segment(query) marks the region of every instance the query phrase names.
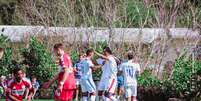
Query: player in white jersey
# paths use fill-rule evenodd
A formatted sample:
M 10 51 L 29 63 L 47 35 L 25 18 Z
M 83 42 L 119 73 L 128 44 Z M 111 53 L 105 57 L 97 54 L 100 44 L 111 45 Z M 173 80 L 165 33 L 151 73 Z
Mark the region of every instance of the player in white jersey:
M 83 61 L 81 61 L 81 66 L 82 66 L 81 70 L 82 74 L 80 85 L 81 83 L 82 93 L 82 101 L 88 101 L 88 96 L 90 96 L 90 101 L 95 101 L 96 93 L 96 87 L 92 77 L 92 70 L 94 66 L 94 64 L 92 62 L 91 58 L 93 57 L 94 53 L 95 52 L 91 49 L 89 49 L 88 51 L 87 49 L 86 55 L 87 55 Z
M 133 60 L 133 56 L 134 57 L 132 53 L 128 53 L 128 61 L 124 63 L 123 62 L 120 66 L 120 70 L 122 71 L 124 79 L 124 88 L 127 101 L 137 101 L 137 76 L 139 74 L 140 70 L 140 65 L 136 62 Z
M 115 96 L 115 91 L 117 84 L 117 64 L 115 58 L 112 54 L 112 52 L 109 47 L 105 47 L 103 51 L 103 55 L 99 53 L 95 52 L 97 55 L 104 59 L 105 59 L 104 63 L 102 67 L 102 74 L 101 79 L 99 83 L 98 88 L 99 92 L 98 93 L 99 97 L 103 97 L 101 98 L 105 100 L 105 101 L 109 100 L 107 101 L 114 101 L 117 99 L 113 96 Z

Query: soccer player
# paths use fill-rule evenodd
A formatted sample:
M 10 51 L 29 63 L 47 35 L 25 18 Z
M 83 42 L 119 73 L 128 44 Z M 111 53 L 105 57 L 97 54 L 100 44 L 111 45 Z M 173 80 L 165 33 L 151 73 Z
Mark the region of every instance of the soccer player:
M 76 63 L 74 67 L 75 67 L 75 73 L 76 85 L 75 96 L 75 100 L 78 101 L 78 97 L 79 93 L 80 84 L 82 73 L 81 69 L 82 67 L 81 62 L 84 60 L 85 56 L 86 55 L 79 55 L 79 59 L 77 63 Z
M 37 82 L 37 78 L 33 75 L 31 78 L 32 90 L 33 90 L 32 93 L 33 91 L 32 99 L 34 99 L 36 93 L 40 86 L 38 80 Z
M 48 88 L 50 85 L 54 83 L 54 81 L 58 80 L 57 88 L 55 92 L 55 100 L 58 101 L 71 101 L 73 98 L 73 94 L 76 87 L 75 82 L 74 74 L 71 61 L 70 56 L 64 52 L 64 49 L 63 44 L 59 43 L 60 44 L 55 44 L 54 47 L 54 51 L 55 55 L 59 57 L 59 73 L 55 75 L 53 79 L 52 79 L 48 82 L 43 85 L 44 88 Z
M 94 67 L 94 65 L 91 59 L 93 57 L 94 53 L 93 49 L 88 49 L 86 52 L 86 56 L 84 60 L 81 62 L 82 66 L 81 70 L 82 72 L 81 82 L 82 94 L 82 101 L 88 101 L 88 96 L 90 96 L 90 101 L 95 101 L 96 95 L 96 86 L 93 80 L 92 75 L 92 70 Z
M 109 47 L 105 47 L 103 50 L 103 54 L 102 54 L 95 52 L 96 54 L 105 60 L 104 63 L 104 65 L 102 67 L 102 74 L 101 79 L 98 86 L 98 91 L 99 89 L 98 94 L 100 98 L 101 96 L 103 100 L 108 101 L 116 101 L 115 94 L 115 92 L 117 84 L 117 64 L 115 58 L 112 54 L 112 52 L 110 48 Z
M 22 101 L 26 88 L 31 89 L 32 86 L 28 82 L 23 80 L 23 71 L 19 68 L 16 67 L 13 71 L 14 77 L 14 79 L 11 79 L 8 83 L 8 87 L 6 91 L 6 101 Z M 29 95 L 27 99 L 28 99 L 28 101 L 32 100 L 31 99 L 31 95 Z
M 122 63 L 120 66 L 120 71 L 122 71 L 124 79 L 124 88 L 125 94 L 127 101 L 137 101 L 137 76 L 139 75 L 140 69 L 140 65 L 133 59 L 134 57 L 132 53 L 133 52 L 129 52 L 127 56 L 128 58 L 128 62 Z

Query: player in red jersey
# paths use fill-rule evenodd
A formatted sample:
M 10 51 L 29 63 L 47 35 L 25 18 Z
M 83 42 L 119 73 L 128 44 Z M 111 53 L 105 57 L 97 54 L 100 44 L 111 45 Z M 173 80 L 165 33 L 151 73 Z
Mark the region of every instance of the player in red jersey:
M 48 88 L 55 80 L 58 80 L 58 84 L 57 89 L 55 92 L 55 100 L 58 101 L 72 101 L 73 97 L 73 94 L 76 87 L 74 75 L 73 69 L 71 61 L 70 56 L 64 52 L 64 49 L 62 44 L 55 44 L 54 47 L 54 52 L 57 57 L 59 57 L 59 73 L 55 75 L 53 79 L 52 79 L 48 82 L 43 85 L 44 88 Z
M 27 89 L 31 89 L 32 86 L 27 81 L 23 80 L 23 72 L 20 68 L 16 68 L 13 70 L 14 78 L 15 79 L 11 79 L 8 83 L 8 87 L 6 91 L 6 101 L 22 101 L 23 99 L 24 94 L 26 89 L 29 88 Z M 28 96 L 27 100 L 29 101 L 31 100 L 31 96 Z

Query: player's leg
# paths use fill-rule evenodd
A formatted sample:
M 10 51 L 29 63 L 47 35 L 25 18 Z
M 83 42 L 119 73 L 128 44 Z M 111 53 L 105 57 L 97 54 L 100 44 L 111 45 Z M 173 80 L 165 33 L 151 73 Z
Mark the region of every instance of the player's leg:
M 90 101 L 95 101 L 96 99 L 96 94 L 97 93 L 93 92 L 91 93 L 90 94 Z
M 75 96 L 75 100 L 78 101 L 79 93 L 80 84 L 80 80 L 78 79 L 76 79 L 76 85 Z
M 125 88 L 125 93 L 126 101 L 131 101 L 132 90 L 131 87 L 127 86 Z
M 118 86 L 117 90 L 118 88 L 117 92 L 118 96 L 117 97 L 118 100 L 121 101 L 123 100 L 123 80 L 121 81 L 122 80 L 118 80 L 117 85 L 118 85 L 117 88 Z
M 132 89 L 131 96 L 131 101 L 137 101 L 137 84 L 136 86 L 132 86 L 131 91 Z
M 116 101 L 117 100 L 116 97 L 115 93 L 117 85 L 117 80 L 116 79 L 112 79 L 110 80 L 109 81 L 109 87 L 106 93 L 105 92 L 106 101 Z
M 119 89 L 119 100 L 122 101 L 123 99 L 123 86 L 120 86 Z
M 90 101 L 95 101 L 96 97 L 96 86 L 92 78 L 91 76 L 91 78 L 87 80 L 87 89 L 90 94 Z
M 88 94 L 86 84 L 87 86 L 86 81 L 87 80 L 81 80 L 80 85 L 81 85 L 82 95 L 81 93 L 82 97 L 82 101 L 87 101 L 88 99 Z
M 105 89 L 106 91 L 105 83 L 104 79 L 101 78 L 101 79 L 98 86 L 98 93 L 99 101 L 103 101 L 105 99 L 104 95 Z
M 82 101 L 88 101 L 88 92 L 82 92 Z

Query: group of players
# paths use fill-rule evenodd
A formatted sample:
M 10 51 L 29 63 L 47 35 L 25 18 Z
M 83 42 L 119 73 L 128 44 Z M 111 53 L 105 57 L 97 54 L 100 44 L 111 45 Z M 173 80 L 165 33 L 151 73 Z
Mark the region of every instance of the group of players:
M 120 71 L 122 76 L 123 76 L 123 86 L 125 95 L 125 99 L 128 101 L 137 101 L 137 82 L 136 78 L 139 74 L 140 70 L 140 65 L 135 61 L 134 57 L 135 57 L 132 52 L 128 52 L 126 56 L 127 56 L 127 61 L 123 62 L 119 65 L 117 64 L 117 60 L 118 60 L 112 53 L 111 49 L 109 47 L 105 47 L 102 54 L 97 52 L 92 49 L 87 49 L 86 54 L 80 56 L 80 60 L 77 65 L 76 63 L 76 68 L 73 68 L 70 56 L 64 52 L 64 48 L 63 44 L 59 43 L 54 45 L 54 51 L 55 55 L 58 59 L 57 63 L 58 63 L 59 72 L 51 79 L 47 82 L 43 83 L 43 88 L 47 88 L 51 86 L 56 80 L 57 82 L 57 88 L 55 91 L 55 98 L 54 96 L 55 101 L 73 101 L 74 91 L 76 88 L 76 81 L 77 83 L 78 81 L 81 86 L 82 97 L 81 100 L 84 101 L 94 101 L 97 99 L 96 96 L 99 96 L 99 99 L 105 101 L 118 101 L 116 94 L 117 84 L 117 72 Z M 26 82 L 23 78 L 23 72 L 20 68 L 16 68 L 13 72 L 14 76 L 13 80 L 11 80 L 8 86 L 8 89 L 6 89 L 7 94 L 6 100 L 9 101 L 22 101 L 24 92 L 27 88 L 30 89 L 32 88 L 30 84 Z M 93 80 L 92 73 L 93 71 L 97 69 L 97 68 L 101 68 L 102 72 L 101 80 L 100 81 L 97 88 Z M 91 61 L 94 55 L 95 54 L 100 57 L 100 58 L 96 60 L 98 65 L 93 65 L 95 64 Z M 96 94 L 97 90 L 98 88 L 98 94 Z M 79 73 L 77 76 L 73 74 L 76 74 Z
M 90 101 L 95 101 L 96 95 L 96 86 L 93 80 L 92 73 L 92 71 L 98 69 L 96 68 L 101 68 L 102 72 L 101 80 L 100 81 L 98 85 L 98 93 L 99 99 L 101 99 L 105 101 L 117 101 L 119 100 L 116 95 L 117 83 L 117 75 L 118 71 L 122 73 L 120 73 L 123 77 L 123 83 L 125 94 L 126 100 L 129 101 L 137 101 L 136 97 L 137 95 L 137 83 L 136 76 L 139 74 L 140 70 L 140 65 L 135 61 L 134 56 L 132 52 L 128 52 L 127 57 L 127 61 L 124 62 L 118 65 L 120 61 L 113 55 L 111 50 L 108 46 L 103 49 L 103 54 L 101 54 L 97 52 L 92 49 L 87 49 L 86 54 L 80 57 L 80 61 L 78 63 L 75 67 L 78 67 L 81 72 L 80 74 L 83 75 L 75 81 L 79 81 L 81 86 L 82 94 L 82 101 L 88 101 L 90 98 Z M 98 66 L 95 66 L 92 61 L 92 56 L 93 58 L 94 53 L 100 57 L 97 61 Z

